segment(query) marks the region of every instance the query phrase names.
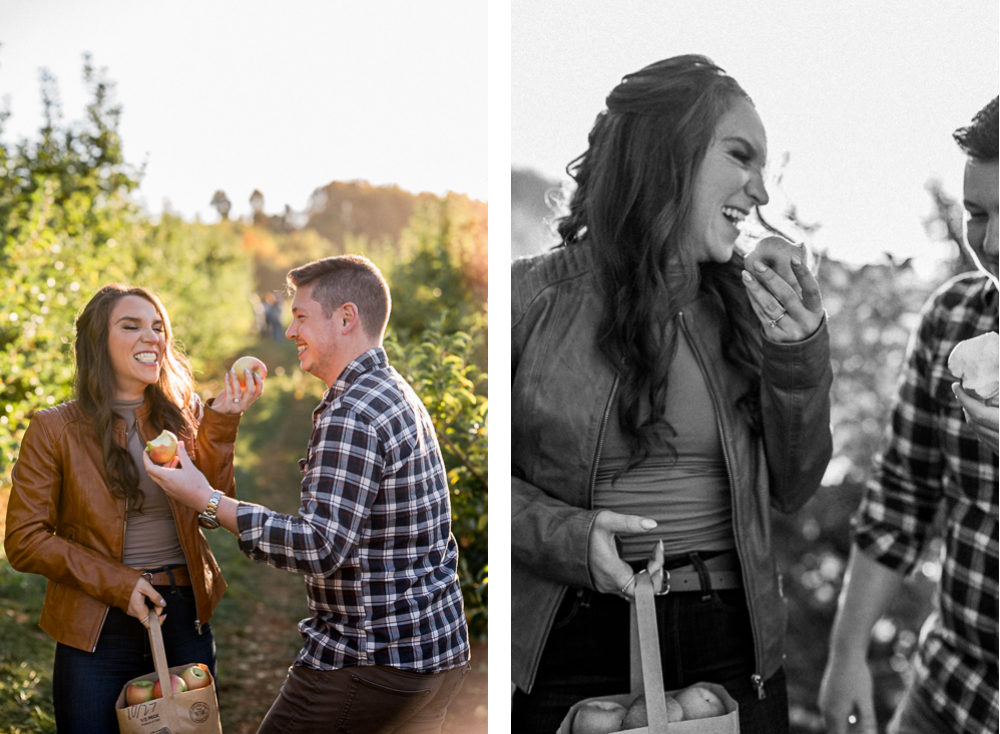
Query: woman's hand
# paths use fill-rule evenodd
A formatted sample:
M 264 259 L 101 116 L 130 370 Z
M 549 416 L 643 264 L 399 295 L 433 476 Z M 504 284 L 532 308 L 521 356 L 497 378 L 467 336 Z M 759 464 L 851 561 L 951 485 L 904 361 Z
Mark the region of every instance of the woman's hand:
M 146 599 L 151 600 L 156 606 L 155 611 L 162 624 L 166 617 L 164 610 L 166 603 L 162 597 L 149 582 L 147 578 L 140 576 L 135 585 L 131 594 L 127 610 L 127 614 L 139 620 L 145 627 L 149 628 L 148 615 L 153 611 L 146 605 Z
M 990 449 L 996 454 L 1000 454 L 1000 440 L 998 440 L 998 428 L 1000 428 L 1000 408 L 989 406 L 972 397 L 957 382 L 952 385 L 953 391 L 962 406 L 967 421 L 976 432 L 980 442 Z
M 641 534 L 656 527 L 656 522 L 652 519 L 618 513 L 608 510 L 602 510 L 597 516 L 592 527 L 588 547 L 588 562 L 596 590 L 602 593 L 614 594 L 630 600 L 634 597 L 634 575 L 631 567 L 620 558 L 614 538 L 617 533 Z M 654 588 L 659 589 L 662 582 L 663 550 L 662 543 L 657 543 L 653 551 L 653 557 L 647 565 L 647 571 L 652 575 Z
M 797 257 L 805 261 L 805 249 L 803 243 L 793 243 L 783 237 L 774 235 L 764 238 L 756 242 L 752 250 L 744 256 L 744 268 L 749 271 L 753 271 L 753 266 L 760 261 L 773 270 L 801 296 L 801 288 L 791 266 L 791 258 Z
M 177 455 L 167 464 L 160 466 L 154 463 L 146 452 L 143 452 L 143 462 L 148 474 L 164 491 L 170 498 L 200 513 L 205 510 L 214 491 L 206 478 L 189 457 L 183 442 L 177 444 Z
M 754 261 L 751 266 L 753 273 L 743 270 L 742 278 L 749 296 L 751 305 L 759 320 L 767 338 L 774 342 L 789 343 L 801 341 L 812 335 L 821 325 L 824 315 L 822 297 L 818 283 L 800 256 L 792 256 L 790 260 L 791 270 L 801 291 L 801 298 L 794 288 L 761 260 Z
M 239 383 L 235 370 L 231 369 L 224 377 L 225 387 L 216 398 L 210 407 L 214 411 L 228 415 L 239 415 L 261 396 L 263 388 L 263 378 L 256 373 L 249 370 L 244 370 L 244 387 Z

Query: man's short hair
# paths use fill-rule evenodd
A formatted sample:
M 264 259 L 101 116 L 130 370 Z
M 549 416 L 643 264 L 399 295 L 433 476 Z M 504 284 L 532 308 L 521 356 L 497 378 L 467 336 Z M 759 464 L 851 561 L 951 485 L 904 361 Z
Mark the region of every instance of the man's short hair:
M 999 97 L 993 99 L 977 113 L 969 125 L 958 129 L 953 134 L 954 139 L 965 153 L 972 158 L 984 161 L 998 160 L 998 103 Z
M 371 338 L 382 338 L 391 310 L 391 298 L 388 285 L 378 267 L 365 257 L 357 255 L 343 255 L 320 259 L 294 269 L 287 274 L 286 280 L 290 294 L 302 287 L 313 285 L 312 298 L 320 304 L 326 318 L 331 318 L 336 310 L 345 303 L 352 302 L 357 306 L 365 334 Z

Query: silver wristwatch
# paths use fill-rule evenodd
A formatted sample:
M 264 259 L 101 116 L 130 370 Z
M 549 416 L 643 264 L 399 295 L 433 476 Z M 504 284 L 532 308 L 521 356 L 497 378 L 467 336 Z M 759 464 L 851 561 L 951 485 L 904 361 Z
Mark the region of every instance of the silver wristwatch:
M 212 494 L 205 510 L 199 514 L 198 519 L 199 525 L 206 529 L 214 529 L 219 527 L 219 522 L 216 515 L 219 503 L 223 493 L 217 490 L 212 492 Z

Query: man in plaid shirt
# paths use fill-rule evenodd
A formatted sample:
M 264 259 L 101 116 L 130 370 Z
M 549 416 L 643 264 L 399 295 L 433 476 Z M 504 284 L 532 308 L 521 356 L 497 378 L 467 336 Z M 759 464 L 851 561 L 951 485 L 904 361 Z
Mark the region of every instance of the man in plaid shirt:
M 410 387 L 388 363 L 381 344 L 390 309 L 389 289 L 377 268 L 365 258 L 350 255 L 322 259 L 289 272 L 288 283 L 295 291 L 287 337 L 295 340 L 302 369 L 325 381 L 329 389 L 315 411 L 307 458 L 299 461 L 303 476 L 299 515 L 282 515 L 264 507 L 215 495 L 179 446 L 180 469 L 162 469 L 148 463 L 155 478 L 173 498 L 201 511 L 216 499 L 218 523 L 238 536 L 240 547 L 252 560 L 305 575 L 310 616 L 298 625 L 305 642 L 258 734 L 331 731 L 359 732 L 440 732 L 447 708 L 469 668 L 469 643 L 457 568 L 457 545 L 450 529 L 451 513 L 447 480 L 431 418 Z
M 965 170 L 964 203 L 967 213 L 966 242 L 982 272 L 955 277 L 936 292 L 923 309 L 921 324 L 909 347 L 907 363 L 893 415 L 888 445 L 876 461 L 876 471 L 854 519 L 854 545 L 833 631 L 830 655 L 819 696 L 829 732 L 847 732 L 849 717 L 859 719 L 864 732 L 877 732 L 872 700 L 872 679 L 865 660 L 871 630 L 916 564 L 930 534 L 934 532 L 936 513 L 943 510 L 944 558 L 937 607 L 922 630 L 911 684 L 888 729 L 891 734 L 998 732 L 998 430 L 1000 411 L 967 395 L 947 368 L 947 357 L 958 342 L 998 329 L 998 103 L 996 98 L 954 137 L 968 157 Z

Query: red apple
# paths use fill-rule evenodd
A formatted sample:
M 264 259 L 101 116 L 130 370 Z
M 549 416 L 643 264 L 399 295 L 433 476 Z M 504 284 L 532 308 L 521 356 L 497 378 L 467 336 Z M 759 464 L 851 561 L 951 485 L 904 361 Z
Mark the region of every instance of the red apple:
M 715 693 L 708 689 L 700 686 L 692 686 L 675 694 L 676 701 L 680 704 L 684 714 L 684 720 L 691 720 L 721 716 L 726 714 L 725 704 Z
M 182 671 L 181 678 L 187 687 L 187 690 L 195 690 L 206 687 L 211 684 L 211 677 L 206 666 L 199 664 L 195 664 Z
M 620 730 L 627 712 L 624 706 L 615 702 L 598 700 L 587 703 L 578 709 L 572 724 L 572 734 L 609 734 Z
M 168 430 L 163 430 L 160 435 L 151 441 L 147 442 L 146 449 L 153 461 L 158 464 L 166 464 L 175 457 L 178 440 L 176 435 Z
M 174 674 L 170 674 L 171 685 L 173 693 L 176 694 L 187 691 L 187 687 L 183 679 Z M 157 680 L 152 689 L 153 698 L 157 699 L 162 697 L 161 681 Z
M 139 680 L 131 683 L 126 687 L 125 698 L 126 704 L 130 706 L 149 701 L 153 698 L 153 682 L 146 680 Z
M 246 387 L 245 370 L 249 370 L 254 373 L 258 374 L 263 380 L 267 375 L 267 366 L 260 360 L 251 356 L 243 356 L 235 361 L 231 369 L 235 370 L 238 381 L 239 380 L 241 387 Z

